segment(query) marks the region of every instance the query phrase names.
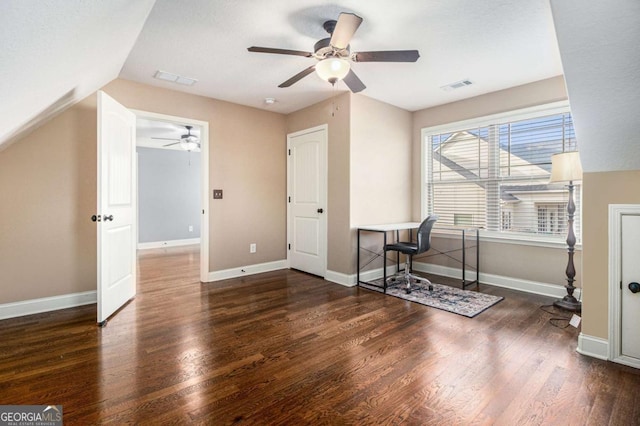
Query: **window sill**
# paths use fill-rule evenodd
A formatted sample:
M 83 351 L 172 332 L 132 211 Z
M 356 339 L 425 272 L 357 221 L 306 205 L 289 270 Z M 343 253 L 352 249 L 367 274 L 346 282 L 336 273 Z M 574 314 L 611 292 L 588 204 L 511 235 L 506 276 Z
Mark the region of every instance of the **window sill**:
M 558 248 L 567 249 L 566 241 L 536 236 L 507 235 L 494 232 L 486 231 L 481 229 L 479 232 L 481 242 L 487 242 L 525 246 L 530 246 L 552 248 Z M 461 239 L 461 232 L 449 230 L 440 230 L 434 228 L 433 236 L 440 238 L 453 239 Z M 473 238 L 475 233 L 471 230 L 464 230 L 467 232 L 466 239 Z M 576 243 L 575 248 L 576 251 L 581 251 L 582 247 L 581 243 Z

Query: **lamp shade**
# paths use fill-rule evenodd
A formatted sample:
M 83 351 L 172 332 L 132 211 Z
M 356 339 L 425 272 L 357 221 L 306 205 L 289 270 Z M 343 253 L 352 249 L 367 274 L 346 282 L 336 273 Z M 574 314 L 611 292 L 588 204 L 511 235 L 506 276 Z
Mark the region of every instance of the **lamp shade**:
M 318 75 L 324 80 L 334 84 L 336 81 L 341 80 L 349 73 L 350 65 L 348 61 L 337 57 L 325 58 L 317 64 L 315 68 Z
M 561 182 L 578 181 L 582 179 L 582 169 L 579 152 L 575 151 L 573 152 L 566 152 L 552 155 L 551 159 L 552 161 L 552 168 L 551 172 L 550 183 Z

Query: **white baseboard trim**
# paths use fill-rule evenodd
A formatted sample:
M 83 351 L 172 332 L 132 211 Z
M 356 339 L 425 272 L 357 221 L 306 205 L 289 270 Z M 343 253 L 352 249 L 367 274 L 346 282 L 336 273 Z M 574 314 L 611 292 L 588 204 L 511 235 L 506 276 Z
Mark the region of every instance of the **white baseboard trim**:
M 0 304 L 0 320 L 46 312 L 75 307 L 95 303 L 97 302 L 97 291 L 87 291 L 78 293 L 27 300 L 3 304 Z
M 325 280 L 329 281 L 349 287 L 354 287 L 357 283 L 358 277 L 355 273 L 350 275 L 339 272 L 332 271 L 328 271 L 324 277 Z M 382 268 L 378 268 L 360 272 L 360 281 L 372 281 L 382 277 Z M 387 278 L 396 273 L 396 265 L 387 265 Z
M 200 238 L 193 238 L 191 239 L 185 239 L 164 241 L 150 242 L 142 243 L 138 243 L 137 247 L 139 250 L 150 249 L 162 248 L 167 247 L 173 247 L 191 245 L 200 244 Z
M 480 282 L 484 284 L 556 298 L 562 298 L 566 294 L 566 290 L 563 286 L 491 274 L 487 274 L 480 272 Z M 414 262 L 413 267 L 416 271 L 439 275 L 452 278 L 461 279 L 462 275 L 461 269 L 430 264 L 419 262 Z M 326 280 L 350 287 L 356 285 L 356 274 L 345 274 L 328 270 L 325 276 Z M 370 281 L 382 277 L 382 267 L 377 269 L 361 272 L 360 277 L 361 281 Z M 396 265 L 391 265 L 387 267 L 387 277 L 395 273 Z M 475 271 L 467 271 L 467 280 L 473 280 L 477 277 Z M 574 294 L 579 300 L 581 297 L 581 289 L 576 289 Z
M 587 335 L 580 333 L 578 339 L 577 353 L 584 355 L 603 360 L 609 360 L 609 342 L 605 339 Z
M 355 286 L 356 282 L 355 275 L 350 275 L 337 272 L 329 270 L 327 270 L 324 277 L 325 280 L 345 286 L 350 287 Z
M 345 286 L 352 287 L 356 285 L 357 278 L 357 274 L 345 274 L 333 271 L 327 270 L 324 278 L 329 281 L 340 284 Z M 378 268 L 371 270 L 360 272 L 360 281 L 371 281 L 383 277 L 382 268 Z M 391 265 L 387 267 L 387 276 L 390 276 L 396 272 L 396 265 Z
M 278 270 L 287 268 L 287 260 L 276 261 L 233 268 L 224 270 L 209 272 L 207 282 L 213 282 L 233 278 Z
M 516 278 L 492 274 L 488 274 L 480 272 L 480 282 L 484 284 L 516 290 L 535 294 L 558 298 L 562 298 L 566 293 L 566 289 L 562 286 Z M 461 279 L 462 273 L 461 269 L 442 266 L 418 262 L 414 262 L 413 267 L 416 271 L 425 272 L 448 277 Z M 476 271 L 467 271 L 467 280 L 472 280 L 476 278 Z M 573 295 L 579 299 L 581 298 L 581 289 L 576 289 Z

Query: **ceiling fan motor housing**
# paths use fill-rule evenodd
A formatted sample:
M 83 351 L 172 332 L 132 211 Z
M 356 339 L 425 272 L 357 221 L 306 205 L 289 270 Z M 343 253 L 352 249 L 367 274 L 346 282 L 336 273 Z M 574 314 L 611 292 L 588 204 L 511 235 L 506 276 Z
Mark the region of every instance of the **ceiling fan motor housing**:
M 348 58 L 350 55 L 350 48 L 349 44 L 345 49 L 338 49 L 330 45 L 331 38 L 326 38 L 322 39 L 315 43 L 314 48 L 314 58 L 321 60 L 329 57 L 333 57 Z

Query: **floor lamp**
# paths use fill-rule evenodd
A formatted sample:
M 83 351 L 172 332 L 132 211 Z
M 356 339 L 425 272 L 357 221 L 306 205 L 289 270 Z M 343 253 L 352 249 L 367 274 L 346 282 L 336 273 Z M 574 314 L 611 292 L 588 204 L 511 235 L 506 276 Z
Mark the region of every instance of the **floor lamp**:
M 569 198 L 567 206 L 568 220 L 568 235 L 566 241 L 568 248 L 568 262 L 566 270 L 567 282 L 566 288 L 567 294 L 564 298 L 555 301 L 553 305 L 566 310 L 576 312 L 581 312 L 581 302 L 576 299 L 573 295 L 575 288 L 573 284 L 576 273 L 573 260 L 576 238 L 573 227 L 574 219 L 574 215 L 576 207 L 574 201 L 574 182 L 582 180 L 582 168 L 578 152 L 566 152 L 551 156 L 552 162 L 552 167 L 550 183 L 568 183 Z

